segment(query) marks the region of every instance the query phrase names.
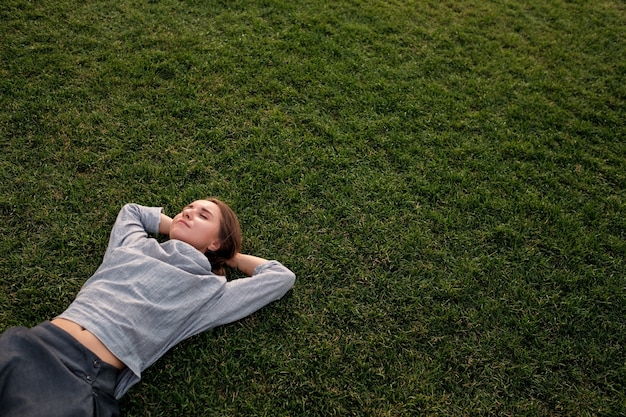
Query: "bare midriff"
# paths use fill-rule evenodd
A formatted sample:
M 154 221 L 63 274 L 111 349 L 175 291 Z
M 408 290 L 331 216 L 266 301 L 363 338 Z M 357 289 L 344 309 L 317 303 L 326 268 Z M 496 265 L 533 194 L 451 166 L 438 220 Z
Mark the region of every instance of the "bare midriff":
M 124 363 L 119 360 L 94 334 L 75 323 L 66 319 L 56 318 L 50 322 L 60 328 L 72 336 L 84 346 L 98 356 L 103 361 L 119 369 L 125 368 Z

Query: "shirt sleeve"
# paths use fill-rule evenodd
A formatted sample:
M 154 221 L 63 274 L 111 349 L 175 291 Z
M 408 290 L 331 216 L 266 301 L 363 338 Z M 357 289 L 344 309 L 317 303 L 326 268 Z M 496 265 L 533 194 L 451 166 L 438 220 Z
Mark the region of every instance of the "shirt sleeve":
M 148 239 L 149 234 L 154 234 L 158 233 L 160 217 L 163 208 L 157 207 L 147 207 L 136 204 L 126 204 L 120 211 L 111 232 L 107 249 L 105 255 L 105 259 L 112 250 L 119 247 L 132 244 L 144 239 Z
M 223 294 L 216 302 L 210 312 L 213 327 L 233 322 L 248 316 L 266 305 L 283 297 L 293 286 L 295 282 L 295 274 L 277 261 L 269 261 L 255 268 L 254 274 L 250 277 L 237 279 L 226 283 Z

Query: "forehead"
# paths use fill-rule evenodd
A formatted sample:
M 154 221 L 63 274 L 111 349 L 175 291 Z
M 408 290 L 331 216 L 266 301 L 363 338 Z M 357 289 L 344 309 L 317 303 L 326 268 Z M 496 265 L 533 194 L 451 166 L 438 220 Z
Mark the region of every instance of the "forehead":
M 196 200 L 188 205 L 188 207 L 192 207 L 198 209 L 211 212 L 213 214 L 218 214 L 216 215 L 222 214 L 218 205 L 211 201 L 205 200 Z

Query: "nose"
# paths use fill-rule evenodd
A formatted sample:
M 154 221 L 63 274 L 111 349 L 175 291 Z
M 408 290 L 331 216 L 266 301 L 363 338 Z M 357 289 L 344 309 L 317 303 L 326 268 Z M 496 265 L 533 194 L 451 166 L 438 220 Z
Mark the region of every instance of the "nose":
M 182 213 L 184 218 L 190 219 L 191 217 L 191 209 L 187 208 L 185 208 Z

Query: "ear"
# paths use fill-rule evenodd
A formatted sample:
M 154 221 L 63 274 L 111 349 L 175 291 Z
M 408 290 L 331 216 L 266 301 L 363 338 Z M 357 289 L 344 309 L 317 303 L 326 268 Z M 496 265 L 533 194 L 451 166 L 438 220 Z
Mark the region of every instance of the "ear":
M 207 250 L 210 251 L 217 251 L 220 247 L 221 246 L 219 241 L 215 240 L 217 241 L 214 241 L 210 244 L 208 245 Z

